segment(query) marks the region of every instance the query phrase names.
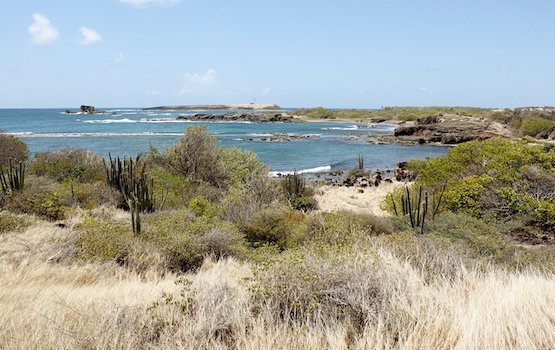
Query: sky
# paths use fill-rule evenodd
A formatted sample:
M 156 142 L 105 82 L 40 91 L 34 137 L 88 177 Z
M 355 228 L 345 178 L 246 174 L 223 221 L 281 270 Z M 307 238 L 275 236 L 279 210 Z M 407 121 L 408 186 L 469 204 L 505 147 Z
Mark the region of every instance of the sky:
M 555 0 L 345 0 L 341 1 L 309 0 L 81 0 L 0 0 L 0 108 L 75 108 L 85 104 L 101 107 L 142 107 L 179 104 L 208 104 L 262 102 L 288 107 L 377 108 L 384 106 L 420 106 L 443 105 L 495 107 L 542 106 L 555 104 Z

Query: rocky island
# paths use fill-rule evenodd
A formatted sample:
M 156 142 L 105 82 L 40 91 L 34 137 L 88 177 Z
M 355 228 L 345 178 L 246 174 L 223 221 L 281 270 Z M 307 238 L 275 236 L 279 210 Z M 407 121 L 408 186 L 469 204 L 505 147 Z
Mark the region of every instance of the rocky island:
M 302 122 L 302 119 L 296 118 L 294 116 L 283 113 L 267 113 L 269 112 L 257 113 L 251 113 L 198 113 L 193 115 L 179 116 L 175 119 L 180 120 L 198 121 L 211 122 L 240 122 L 263 123 L 291 123 Z

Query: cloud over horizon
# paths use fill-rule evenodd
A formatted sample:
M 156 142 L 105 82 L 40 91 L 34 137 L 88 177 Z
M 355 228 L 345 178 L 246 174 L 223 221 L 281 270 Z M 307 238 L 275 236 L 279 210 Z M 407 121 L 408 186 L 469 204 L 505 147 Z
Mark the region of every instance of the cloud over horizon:
M 184 77 L 184 84 L 182 88 L 179 92 L 179 94 L 202 94 L 213 91 L 217 84 L 217 80 L 218 74 L 215 69 L 211 68 L 207 72 L 203 74 L 195 73 L 186 73 Z
M 137 8 L 145 8 L 153 6 L 170 6 L 178 4 L 181 0 L 118 0 L 122 3 L 131 5 Z
M 88 46 L 101 43 L 102 42 L 102 38 L 94 29 L 86 27 L 81 27 L 80 29 L 80 33 L 81 33 L 83 37 L 81 38 L 80 43 L 81 45 Z
M 33 16 L 34 21 L 28 28 L 28 32 L 30 33 L 32 38 L 31 41 L 33 44 L 40 45 L 47 45 L 52 43 L 56 41 L 60 35 L 58 30 L 53 26 L 48 18 L 44 15 L 37 13 L 33 13 L 32 18 Z

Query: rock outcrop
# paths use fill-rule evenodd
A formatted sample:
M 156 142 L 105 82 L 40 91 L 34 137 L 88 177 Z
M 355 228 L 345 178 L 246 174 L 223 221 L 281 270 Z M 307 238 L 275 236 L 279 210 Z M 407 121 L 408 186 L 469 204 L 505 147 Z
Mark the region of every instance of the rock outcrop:
M 508 137 L 513 136 L 508 129 L 499 123 L 483 118 L 477 118 L 454 115 L 443 115 L 438 117 L 432 116 L 420 119 L 411 125 L 401 126 L 395 129 L 394 135 L 398 140 L 422 144 L 427 143 L 456 144 L 473 140 L 482 140 L 497 136 Z
M 194 115 L 184 116 L 179 116 L 175 119 L 180 120 L 200 121 L 213 122 L 241 122 L 264 123 L 286 123 L 301 122 L 303 121 L 285 113 L 225 113 L 221 114 L 199 113 Z

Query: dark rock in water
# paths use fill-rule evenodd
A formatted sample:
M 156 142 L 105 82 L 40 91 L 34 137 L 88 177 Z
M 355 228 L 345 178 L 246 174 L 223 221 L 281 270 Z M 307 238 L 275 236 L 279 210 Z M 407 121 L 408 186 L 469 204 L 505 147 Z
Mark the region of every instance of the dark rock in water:
M 392 180 L 388 178 L 389 179 L 385 179 L 385 182 L 389 184 L 392 184 L 394 182 Z
M 358 189 L 358 193 L 364 193 L 364 190 L 362 189 Z
M 80 110 L 81 108 L 81 112 L 88 114 L 94 114 L 99 113 L 94 106 L 81 105 Z
M 217 114 L 199 113 L 189 116 L 179 116 L 175 119 L 180 120 L 202 121 L 223 122 L 235 122 L 239 121 L 241 122 L 264 123 L 286 123 L 301 122 L 303 121 L 285 113 L 276 113 L 266 112 L 256 113 L 252 113 L 227 113 Z
M 376 118 L 372 118 L 371 117 L 370 122 L 375 123 L 382 123 L 386 121 L 386 119 L 385 118 L 375 117 Z

